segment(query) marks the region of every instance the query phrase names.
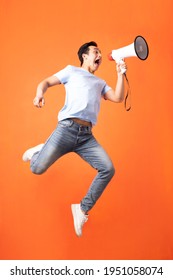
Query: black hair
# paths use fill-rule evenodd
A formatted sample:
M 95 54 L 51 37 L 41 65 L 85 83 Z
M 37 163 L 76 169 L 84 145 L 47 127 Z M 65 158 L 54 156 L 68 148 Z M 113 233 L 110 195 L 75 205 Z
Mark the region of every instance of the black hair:
M 97 43 L 93 41 L 91 41 L 89 42 L 84 44 L 79 48 L 78 52 L 78 56 L 81 63 L 81 67 L 83 63 L 83 59 L 82 55 L 84 54 L 88 54 L 89 50 L 90 45 L 91 46 L 93 46 L 97 47 Z

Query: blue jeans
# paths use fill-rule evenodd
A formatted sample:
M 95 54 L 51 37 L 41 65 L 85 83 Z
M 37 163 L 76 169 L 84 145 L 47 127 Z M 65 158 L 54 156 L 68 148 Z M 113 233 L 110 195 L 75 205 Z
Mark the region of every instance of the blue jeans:
M 92 133 L 92 128 L 88 126 L 82 126 L 78 124 L 71 119 L 66 119 L 58 123 L 57 127 L 48 139 L 43 147 L 41 151 L 34 154 L 31 160 L 31 171 L 36 174 L 41 174 L 45 172 L 52 164 L 62 156 L 70 152 L 74 152 L 87 162 L 94 168 L 98 171 L 98 172 L 91 185 L 87 193 L 81 202 L 81 207 L 83 211 L 88 212 L 94 205 L 115 173 L 115 170 L 111 160 L 105 151 L 95 139 Z

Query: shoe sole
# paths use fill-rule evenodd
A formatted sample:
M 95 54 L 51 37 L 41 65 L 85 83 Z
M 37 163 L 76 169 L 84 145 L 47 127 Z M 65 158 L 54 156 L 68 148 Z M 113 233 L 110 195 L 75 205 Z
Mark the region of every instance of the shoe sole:
M 76 209 L 75 205 L 72 204 L 71 207 L 73 217 L 74 223 L 74 227 L 76 235 L 79 237 L 81 236 L 81 233 L 80 235 L 77 229 L 77 220 L 75 219 L 76 215 Z

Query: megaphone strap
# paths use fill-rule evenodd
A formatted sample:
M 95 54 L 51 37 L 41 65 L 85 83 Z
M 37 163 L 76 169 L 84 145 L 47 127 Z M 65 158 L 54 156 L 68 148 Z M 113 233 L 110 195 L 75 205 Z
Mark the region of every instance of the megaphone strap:
M 125 72 L 124 75 L 127 83 L 128 89 L 127 87 L 127 92 L 125 97 L 124 104 L 126 111 L 130 111 L 131 107 L 131 91 L 129 81 Z M 130 97 L 130 104 L 127 108 L 127 102 Z

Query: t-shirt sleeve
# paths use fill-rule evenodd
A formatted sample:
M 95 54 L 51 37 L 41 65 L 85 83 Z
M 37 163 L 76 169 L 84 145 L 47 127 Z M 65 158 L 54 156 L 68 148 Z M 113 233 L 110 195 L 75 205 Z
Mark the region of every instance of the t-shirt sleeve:
M 104 86 L 101 93 L 103 95 L 112 88 L 110 86 L 106 84 L 106 83 L 105 81 Z
M 53 75 L 55 76 L 59 79 L 62 84 L 68 83 L 67 82 L 68 80 L 71 72 L 72 70 L 72 66 L 69 65 L 67 66 L 63 69 Z

